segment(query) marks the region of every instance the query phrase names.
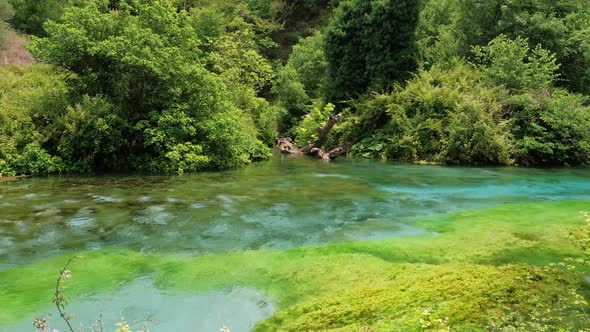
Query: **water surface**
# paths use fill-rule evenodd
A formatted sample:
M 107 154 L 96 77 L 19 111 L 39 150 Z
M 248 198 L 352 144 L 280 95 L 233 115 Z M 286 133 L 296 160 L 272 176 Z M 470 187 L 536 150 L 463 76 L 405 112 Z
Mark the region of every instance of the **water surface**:
M 548 169 L 504 168 L 475 168 L 407 165 L 367 160 L 339 160 L 329 163 L 305 157 L 275 156 L 272 160 L 236 170 L 176 176 L 116 175 L 90 177 L 68 177 L 34 178 L 0 184 L 0 269 L 8 269 L 28 264 L 42 258 L 74 251 L 116 246 L 144 252 L 170 252 L 191 255 L 264 248 L 280 248 L 343 241 L 423 234 L 428 232 L 412 226 L 412 219 L 417 216 L 431 215 L 504 203 L 550 201 L 576 199 L 590 199 L 590 170 L 578 168 Z

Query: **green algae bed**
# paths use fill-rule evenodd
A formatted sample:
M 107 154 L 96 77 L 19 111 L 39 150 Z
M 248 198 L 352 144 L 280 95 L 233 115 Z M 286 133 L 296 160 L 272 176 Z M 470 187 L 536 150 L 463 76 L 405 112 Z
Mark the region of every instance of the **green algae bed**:
M 586 300 L 590 293 L 584 277 L 590 272 L 584 265 L 584 248 L 589 247 L 587 222 L 579 211 L 590 211 L 590 169 L 468 168 L 408 165 L 349 160 L 327 163 L 304 158 L 278 158 L 240 170 L 175 177 L 123 175 L 117 176 L 28 179 L 0 184 L 0 332 L 30 331 L 33 317 L 44 315 L 63 331 L 51 302 L 58 270 L 73 255 L 72 278 L 67 283 L 68 311 L 74 315 L 74 324 L 88 327 L 100 312 L 114 314 L 104 330 L 110 331 L 121 318 L 135 320 L 154 313 L 160 322 L 152 331 L 218 330 L 224 324 L 233 331 L 360 331 L 501 331 L 578 331 L 590 325 Z
M 552 262 L 560 262 L 566 257 L 580 257 L 582 253 L 570 242 L 569 233 L 585 224 L 578 211 L 590 210 L 590 202 L 569 202 L 507 205 L 418 220 L 419 225 L 438 233 L 434 236 L 420 236 L 370 241 L 362 241 L 283 250 L 261 250 L 192 257 L 144 254 L 126 250 L 98 250 L 81 253 L 71 267 L 75 276 L 69 284 L 68 293 L 74 298 L 87 293 L 108 290 L 147 274 L 163 289 L 206 290 L 238 285 L 253 287 L 272 295 L 281 310 L 272 317 L 258 324 L 255 330 L 314 330 L 335 329 L 346 330 L 368 327 L 378 330 L 413 329 L 417 330 L 449 326 L 456 328 L 496 326 L 536 323 L 567 328 L 582 327 L 585 322 L 580 317 L 585 305 L 571 296 L 573 289 L 584 292 L 581 273 L 541 267 Z M 49 259 L 24 267 L 0 272 L 2 303 L 0 322 L 14 321 L 45 309 L 55 281 L 56 268 L 68 259 L 67 255 Z

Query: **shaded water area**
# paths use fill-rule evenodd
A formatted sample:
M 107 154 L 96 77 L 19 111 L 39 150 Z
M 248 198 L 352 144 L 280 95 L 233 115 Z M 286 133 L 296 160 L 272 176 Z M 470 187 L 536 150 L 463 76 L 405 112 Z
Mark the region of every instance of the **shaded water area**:
M 110 175 L 91 177 L 67 177 L 33 178 L 0 184 L 0 271 L 30 264 L 45 258 L 79 251 L 114 247 L 149 253 L 167 253 L 191 255 L 270 248 L 284 248 L 346 241 L 416 235 L 435 236 L 413 224 L 413 218 L 499 204 L 568 200 L 590 200 L 590 169 L 577 168 L 545 169 L 420 166 L 365 160 L 342 159 L 329 163 L 305 157 L 275 156 L 272 160 L 255 164 L 243 169 L 176 176 Z M 257 320 L 267 317 L 274 311 L 272 300 L 252 289 L 230 289 L 207 293 L 177 294 L 158 291 L 146 278 L 113 292 L 114 303 L 108 306 L 113 313 L 146 312 L 173 318 L 180 330 L 191 318 L 214 324 L 197 330 L 218 330 L 220 317 L 236 317 L 246 330 Z M 87 302 L 73 303 L 74 311 L 94 313 L 100 300 L 89 298 Z M 121 303 L 128 297 L 145 305 L 134 309 Z M 181 309 L 187 307 L 195 308 L 188 317 Z M 21 325 L 15 330 L 32 330 Z M 240 314 L 240 308 L 250 308 Z

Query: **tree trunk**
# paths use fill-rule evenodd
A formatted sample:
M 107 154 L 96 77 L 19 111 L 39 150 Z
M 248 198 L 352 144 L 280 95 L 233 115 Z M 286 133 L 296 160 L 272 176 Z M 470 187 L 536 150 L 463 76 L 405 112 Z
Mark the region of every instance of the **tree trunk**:
M 308 145 L 301 150 L 305 154 L 311 154 L 313 149 L 317 148 L 321 149 L 326 142 L 329 134 L 335 124 L 341 119 L 340 115 L 330 115 L 327 123 L 325 126 L 317 128 L 318 134 L 318 139 L 312 143 L 308 143 Z
M 284 154 L 297 154 L 316 155 L 321 158 L 328 161 L 336 158 L 339 156 L 347 153 L 347 145 L 342 145 L 327 152 L 322 149 L 328 138 L 329 133 L 337 122 L 341 119 L 340 115 L 330 115 L 327 123 L 322 127 L 317 127 L 318 137 L 315 141 L 309 143 L 304 147 L 294 147 L 293 140 L 290 138 L 278 138 L 274 140 L 280 152 Z

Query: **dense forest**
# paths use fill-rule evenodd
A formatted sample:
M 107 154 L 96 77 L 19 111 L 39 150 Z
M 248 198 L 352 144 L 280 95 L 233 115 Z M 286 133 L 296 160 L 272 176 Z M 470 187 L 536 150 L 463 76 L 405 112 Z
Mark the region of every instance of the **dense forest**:
M 415 162 L 479 165 L 577 165 L 590 163 L 590 3 L 584 0 L 398 0 L 372 1 L 253 0 L 66 0 L 0 0 L 0 173 L 4 175 L 27 174 L 80 173 L 108 170 L 179 172 L 230 168 L 267 158 L 276 136 L 293 137 L 298 145 L 315 139 L 316 129 L 332 114 L 339 114 L 341 119 L 330 133 L 327 148 L 347 144 L 349 155 Z

